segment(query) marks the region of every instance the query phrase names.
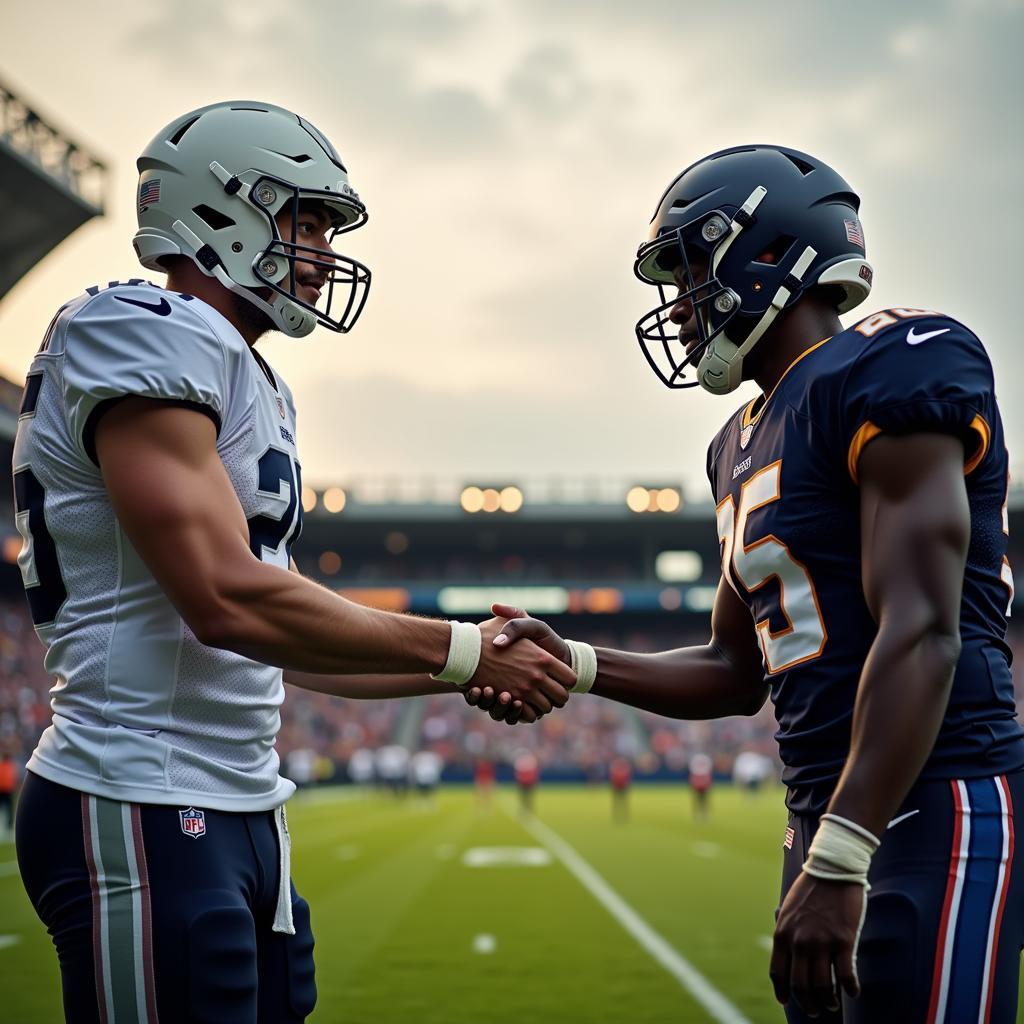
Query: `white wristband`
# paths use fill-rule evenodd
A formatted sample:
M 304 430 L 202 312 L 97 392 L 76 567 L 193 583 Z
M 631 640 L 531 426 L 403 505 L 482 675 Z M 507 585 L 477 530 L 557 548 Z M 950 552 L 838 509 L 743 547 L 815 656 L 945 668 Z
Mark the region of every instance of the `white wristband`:
M 859 883 L 867 888 L 867 878 L 872 856 L 880 844 L 879 839 L 869 831 L 851 820 L 831 813 L 822 814 L 820 826 L 810 847 L 803 868 L 805 873 L 821 879 Z
M 570 692 L 577 693 L 586 693 L 590 691 L 596 678 L 598 666 L 596 652 L 592 646 L 586 643 L 572 640 L 565 640 L 570 652 L 570 665 L 578 679 Z
M 478 668 L 481 654 L 482 638 L 480 630 L 476 624 L 450 620 L 451 633 L 448 657 L 444 668 L 438 673 L 430 675 L 434 680 L 452 683 L 459 687 L 466 687 Z

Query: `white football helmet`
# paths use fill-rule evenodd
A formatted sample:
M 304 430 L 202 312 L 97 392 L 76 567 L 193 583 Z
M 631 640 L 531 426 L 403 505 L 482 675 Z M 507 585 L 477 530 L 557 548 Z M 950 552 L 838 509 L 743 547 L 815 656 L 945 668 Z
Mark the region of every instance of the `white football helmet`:
M 249 100 L 216 103 L 181 116 L 159 132 L 139 157 L 138 229 L 133 243 L 140 262 L 148 269 L 167 272 L 160 259 L 170 255 L 187 255 L 207 274 L 266 313 L 278 329 L 292 338 L 308 335 L 318 324 L 340 333 L 351 329 L 363 309 L 371 280 L 370 269 L 354 259 L 298 243 L 295 234 L 300 202 L 315 200 L 331 216 L 334 236 L 366 223 L 367 211 L 352 187 L 338 153 L 324 135 L 302 117 L 274 105 Z M 300 298 L 292 269 L 296 261 L 316 266 L 325 279 L 324 298 L 316 306 Z M 291 239 L 281 237 L 274 217 L 290 204 L 293 213 Z

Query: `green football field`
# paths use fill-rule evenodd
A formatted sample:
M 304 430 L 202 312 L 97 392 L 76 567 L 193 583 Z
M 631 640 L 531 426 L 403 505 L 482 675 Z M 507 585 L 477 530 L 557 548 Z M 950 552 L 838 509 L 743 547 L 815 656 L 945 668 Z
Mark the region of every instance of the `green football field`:
M 534 818 L 519 816 L 513 790 L 499 790 L 488 809 L 467 789 L 444 789 L 433 803 L 339 790 L 306 793 L 290 803 L 294 880 L 312 905 L 320 1003 L 310 1022 L 453 1024 L 555 1022 L 564 1024 L 783 1020 L 767 981 L 768 949 L 785 823 L 781 789 L 750 796 L 720 786 L 712 794 L 710 820 L 695 822 L 688 790 L 675 787 L 635 788 L 629 822 L 614 822 L 606 788 L 540 788 Z M 11 1023 L 60 1021 L 57 969 L 50 942 L 26 901 L 8 844 L 0 847 L 0 976 L 6 980 L 2 1019 Z

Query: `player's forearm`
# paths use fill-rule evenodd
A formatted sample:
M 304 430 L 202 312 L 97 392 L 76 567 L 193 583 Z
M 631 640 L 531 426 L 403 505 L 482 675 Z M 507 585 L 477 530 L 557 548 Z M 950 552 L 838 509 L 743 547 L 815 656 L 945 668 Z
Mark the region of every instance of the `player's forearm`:
M 438 671 L 446 663 L 451 629 L 445 622 L 383 612 L 349 602 L 296 573 L 252 560 L 236 568 L 226 567 L 218 583 L 216 597 L 210 601 L 196 631 L 205 644 L 228 649 L 264 663 L 311 673 L 418 673 Z
M 329 675 L 287 670 L 283 673 L 285 682 L 305 689 L 350 699 L 386 699 L 450 693 L 454 694 L 458 692 L 453 684 L 433 680 L 429 674 L 340 674 Z
M 608 699 L 669 717 L 681 719 L 701 719 L 754 714 L 763 704 L 769 690 L 761 678 L 744 672 L 727 658 L 719 648 L 710 644 L 651 654 L 643 654 L 598 648 L 598 672 L 592 692 Z
M 945 714 L 960 649 L 959 637 L 949 631 L 929 629 L 914 636 L 882 629 L 877 636 L 863 670 L 854 710 L 850 753 L 828 811 L 854 821 L 880 836 L 919 775 L 933 747 Z

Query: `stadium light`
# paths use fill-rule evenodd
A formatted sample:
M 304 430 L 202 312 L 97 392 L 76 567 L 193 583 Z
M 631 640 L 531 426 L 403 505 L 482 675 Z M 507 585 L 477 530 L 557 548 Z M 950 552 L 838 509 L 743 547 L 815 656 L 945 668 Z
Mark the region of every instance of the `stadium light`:
M 442 613 L 448 615 L 490 612 L 491 602 L 499 602 L 522 608 L 526 608 L 533 614 L 562 614 L 569 608 L 569 593 L 566 588 L 553 586 L 491 587 L 447 586 L 440 589 L 437 596 L 437 606 Z
M 682 504 L 682 496 L 680 490 L 676 487 L 649 487 L 637 485 L 629 489 L 626 498 L 626 504 L 633 513 L 653 512 L 672 513 L 678 511 Z
M 707 612 L 712 610 L 717 592 L 717 588 L 713 586 L 696 586 L 688 588 L 684 596 L 684 603 L 689 610 L 701 612 Z
M 304 512 L 308 513 L 313 511 L 316 507 L 318 498 L 315 490 L 311 487 L 307 485 L 303 485 L 301 499 Z
M 480 511 L 483 507 L 484 493 L 479 487 L 473 486 L 467 486 L 462 492 L 460 500 L 463 510 L 470 513 L 475 513 Z
M 597 587 L 586 590 L 583 595 L 583 606 L 586 612 L 593 614 L 613 614 L 619 612 L 623 605 L 623 594 L 618 588 Z
M 507 513 L 515 513 L 523 506 L 523 495 L 520 489 L 514 486 L 507 486 L 501 490 L 499 497 L 501 510 Z
M 320 554 L 318 565 L 321 572 L 326 575 L 335 575 L 340 569 L 342 564 L 342 560 L 339 554 L 333 551 L 326 551 Z
M 409 548 L 409 540 L 407 535 L 399 531 L 393 531 L 388 533 L 385 539 L 385 547 L 388 552 L 393 555 L 403 554 Z
M 677 511 L 681 504 L 681 496 L 679 490 L 669 487 L 658 489 L 656 502 L 658 510 L 662 512 L 671 513 Z
M 322 498 L 325 509 L 331 513 L 339 513 L 345 508 L 347 501 L 347 496 L 345 491 L 339 487 L 329 487 L 323 494 Z
M 5 561 L 15 565 L 23 546 L 23 542 L 20 535 L 13 535 L 4 536 L 3 543 L 3 557 Z
M 667 550 L 659 553 L 655 560 L 655 571 L 659 580 L 670 583 L 685 582 L 694 582 L 700 578 L 703 570 L 703 562 L 701 556 L 694 550 Z
M 512 513 L 518 512 L 522 508 L 525 496 L 519 487 L 512 485 L 502 487 L 490 486 L 483 488 L 471 484 L 461 491 L 460 503 L 463 510 L 470 513 L 493 513 L 497 512 Z
M 399 612 L 408 611 L 411 606 L 411 595 L 405 588 L 388 588 L 356 587 L 354 588 L 340 588 L 335 591 L 338 595 L 356 603 L 382 610 Z
M 626 498 L 626 503 L 630 510 L 636 513 L 647 511 L 649 503 L 649 495 L 647 487 L 635 486 L 628 491 Z

